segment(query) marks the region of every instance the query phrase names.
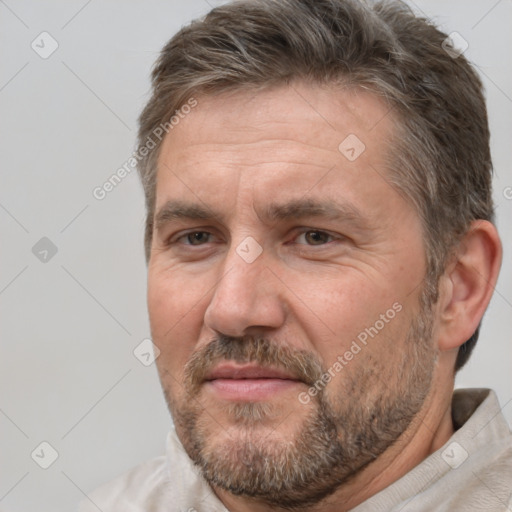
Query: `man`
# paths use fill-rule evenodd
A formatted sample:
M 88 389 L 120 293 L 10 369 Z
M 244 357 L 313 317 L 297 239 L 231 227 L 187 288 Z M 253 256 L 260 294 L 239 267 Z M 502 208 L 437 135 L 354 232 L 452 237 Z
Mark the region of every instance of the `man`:
M 175 427 L 169 435 L 167 456 L 150 461 L 91 495 L 83 510 L 122 511 L 378 511 L 504 511 L 512 508 L 512 436 L 492 390 L 453 391 L 455 373 L 465 364 L 477 339 L 480 321 L 492 295 L 501 260 L 501 245 L 493 223 L 488 123 L 480 81 L 468 62 L 446 42 L 446 35 L 399 3 L 368 5 L 350 0 L 248 0 L 216 8 L 204 19 L 182 29 L 164 48 L 153 73 L 153 95 L 140 118 L 139 144 L 140 168 L 147 204 L 148 305 L 159 374 Z

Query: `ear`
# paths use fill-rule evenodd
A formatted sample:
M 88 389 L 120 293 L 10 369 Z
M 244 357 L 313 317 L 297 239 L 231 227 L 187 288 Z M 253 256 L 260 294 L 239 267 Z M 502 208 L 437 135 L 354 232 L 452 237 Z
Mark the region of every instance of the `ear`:
M 468 231 L 462 239 L 454 255 L 440 280 L 439 323 L 438 347 L 442 351 L 455 350 L 472 336 L 480 322 L 493 294 L 500 268 L 502 255 L 502 249 L 500 239 L 495 227 L 492 223 L 484 220 L 477 220 L 472 222 Z

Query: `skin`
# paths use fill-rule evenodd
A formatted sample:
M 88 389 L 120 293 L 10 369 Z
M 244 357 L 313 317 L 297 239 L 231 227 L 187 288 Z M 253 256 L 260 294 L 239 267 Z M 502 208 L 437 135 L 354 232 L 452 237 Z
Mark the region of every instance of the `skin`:
M 327 396 L 350 400 L 350 385 L 370 366 L 381 376 L 379 382 L 365 389 L 360 407 L 370 404 L 384 385 L 391 393 L 397 385 L 396 369 L 405 346 L 409 326 L 420 310 L 419 298 L 426 270 L 425 250 L 419 216 L 410 202 L 389 183 L 384 163 L 395 121 L 386 105 L 367 91 L 342 91 L 301 83 L 256 93 L 241 92 L 198 98 L 198 106 L 167 135 L 160 154 L 157 179 L 156 216 L 170 200 L 201 206 L 214 214 L 209 219 L 175 218 L 157 223 L 153 236 L 148 278 L 148 304 L 153 340 L 162 353 L 156 361 L 173 416 L 186 400 L 184 367 L 195 352 L 208 345 L 214 336 L 261 336 L 314 355 L 327 368 L 349 349 L 352 341 L 397 302 L 404 308 L 325 387 Z M 445 443 L 453 433 L 450 406 L 457 349 L 474 332 L 492 294 L 501 258 L 500 242 L 492 224 L 476 220 L 440 279 L 440 297 L 433 310 L 433 333 L 429 346 L 437 358 L 432 375 L 432 384 L 419 412 L 397 442 L 323 501 L 307 509 L 320 512 L 349 510 L 395 481 Z M 295 438 L 312 406 L 299 403 L 298 395 L 309 387 L 298 382 L 253 400 L 267 403 L 274 413 L 254 430 L 260 438 L 280 442 Z M 230 400 L 204 386 L 197 397 L 204 411 L 202 422 L 212 448 L 243 439 L 249 426 L 236 420 L 227 404 Z M 346 211 L 338 218 L 309 214 L 299 218 L 270 219 L 265 215 L 271 205 L 307 200 L 346 206 L 362 215 L 357 221 Z M 213 489 L 229 510 L 242 512 L 270 510 L 266 504 L 217 488 Z M 337 148 L 349 134 L 355 134 L 367 146 L 363 153 L 352 163 Z M 263 252 L 250 264 L 236 250 L 247 242 L 247 236 L 256 240 Z M 191 244 L 190 232 L 203 232 L 195 246 Z

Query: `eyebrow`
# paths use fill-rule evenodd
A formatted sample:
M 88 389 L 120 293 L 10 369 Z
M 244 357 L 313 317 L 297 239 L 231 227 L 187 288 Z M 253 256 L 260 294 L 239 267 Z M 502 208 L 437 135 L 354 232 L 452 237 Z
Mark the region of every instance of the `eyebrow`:
M 185 219 L 190 220 L 209 220 L 220 217 L 210 209 L 200 205 L 179 200 L 170 200 L 163 205 L 155 216 L 155 226 L 157 230 L 161 228 L 164 225 L 175 220 Z
M 293 200 L 283 204 L 272 204 L 268 206 L 266 213 L 266 217 L 271 220 L 284 220 L 293 219 L 298 220 L 311 217 L 320 217 L 335 220 L 346 220 L 353 221 L 359 224 L 366 224 L 367 220 L 360 210 L 354 205 L 348 202 L 340 203 L 329 200 L 323 200 L 321 201 L 309 199 L 300 199 L 298 200 Z
M 332 220 L 342 220 L 352 222 L 356 227 L 368 229 L 369 221 L 354 204 L 347 202 L 340 203 L 328 200 L 298 199 L 282 203 L 272 203 L 266 207 L 261 218 L 271 222 L 282 220 L 300 220 L 306 218 L 324 218 Z M 162 228 L 165 224 L 177 220 L 223 220 L 223 214 L 205 206 L 180 200 L 168 200 L 159 210 L 155 217 L 155 226 L 157 230 Z

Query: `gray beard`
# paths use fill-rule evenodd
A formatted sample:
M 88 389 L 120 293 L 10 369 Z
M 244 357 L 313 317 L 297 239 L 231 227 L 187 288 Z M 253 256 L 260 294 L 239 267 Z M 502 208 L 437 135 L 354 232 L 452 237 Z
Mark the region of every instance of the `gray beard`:
M 331 396 L 332 392 L 326 387 L 312 398 L 311 406 L 297 434 L 292 439 L 276 441 L 268 428 L 261 434 L 265 422 L 279 414 L 270 403 L 231 404 L 228 409 L 229 417 L 235 419 L 238 431 L 244 428 L 243 433 L 220 444 L 211 439 L 208 423 L 211 419 L 197 398 L 200 392 L 199 376 L 217 360 L 257 361 L 262 365 L 279 361 L 281 367 L 287 368 L 299 359 L 301 368 L 307 368 L 306 382 L 314 382 L 321 371 L 313 355 L 290 352 L 286 348 L 274 346 L 264 339 L 248 339 L 234 341 L 228 337 L 214 340 L 203 354 L 187 363 L 185 387 L 188 391 L 188 399 L 178 403 L 172 400 L 169 391 L 165 392 L 179 438 L 192 461 L 198 466 L 209 484 L 239 496 L 244 496 L 277 508 L 298 510 L 318 503 L 333 493 L 389 448 L 405 431 L 421 408 L 430 389 L 437 354 L 431 345 L 431 322 L 427 314 L 420 314 L 411 324 L 405 345 L 406 349 L 394 367 L 386 366 L 371 358 L 372 367 L 357 368 L 358 373 L 348 373 L 345 367 L 337 378 L 345 379 L 344 397 Z M 305 407 L 298 402 L 296 407 Z

